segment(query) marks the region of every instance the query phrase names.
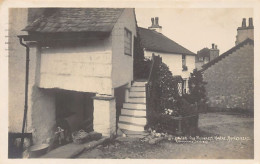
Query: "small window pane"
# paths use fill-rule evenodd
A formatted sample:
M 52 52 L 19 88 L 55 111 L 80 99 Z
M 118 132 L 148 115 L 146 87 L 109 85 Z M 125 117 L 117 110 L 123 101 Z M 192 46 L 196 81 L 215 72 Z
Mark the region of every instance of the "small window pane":
M 129 30 L 125 28 L 124 33 L 124 53 L 127 55 L 132 55 L 132 34 L 130 30 L 129 32 Z

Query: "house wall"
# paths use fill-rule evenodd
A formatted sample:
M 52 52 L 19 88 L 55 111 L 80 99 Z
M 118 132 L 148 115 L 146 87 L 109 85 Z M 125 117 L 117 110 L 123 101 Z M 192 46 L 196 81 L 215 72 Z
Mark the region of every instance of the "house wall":
M 22 129 L 22 125 L 24 112 L 25 86 L 25 63 L 26 51 L 25 47 L 21 46 L 17 37 L 17 35 L 25 35 L 26 32 L 19 31 L 27 25 L 28 9 L 21 9 L 18 8 L 9 10 L 10 15 L 9 36 L 10 34 L 9 41 L 10 42 L 9 49 L 9 92 L 9 132 L 16 132 L 21 133 Z M 39 74 L 40 67 L 40 50 L 36 43 L 28 43 L 30 50 L 29 72 L 28 91 L 28 109 L 25 132 L 33 132 L 33 143 L 42 143 L 52 134 L 55 123 L 55 98 L 51 91 L 44 90 L 37 87 L 37 83 L 39 82 L 39 77 L 35 75 Z
M 176 75 L 181 75 L 183 79 L 184 78 L 189 78 L 191 71 L 192 73 L 195 68 L 195 56 L 191 56 L 187 55 L 186 58 L 186 64 L 188 68 L 188 70 L 186 71 L 182 71 L 182 55 L 178 54 L 162 53 L 147 51 L 147 49 L 144 53 L 145 57 L 152 57 L 152 54 L 159 55 L 162 57 L 162 61 L 168 66 L 174 77 Z
M 113 54 L 112 61 L 113 65 L 112 70 L 112 84 L 113 88 L 116 88 L 132 81 L 133 79 L 133 56 L 134 40 L 134 36 L 136 36 L 136 24 L 135 20 L 134 9 L 125 9 L 115 25 L 112 32 L 112 50 Z M 124 29 L 126 28 L 132 32 L 132 54 L 131 56 L 124 54 Z
M 9 44 L 8 69 L 9 89 L 8 106 L 9 132 L 21 132 L 22 128 L 22 124 L 24 107 L 24 94 L 25 86 L 24 88 L 25 82 L 25 48 L 20 45 L 17 35 L 21 34 L 25 34 L 20 31 L 27 23 L 27 16 L 28 12 L 27 9 L 9 9 L 9 36 L 8 40 Z M 18 21 L 23 20 L 25 21 Z
M 203 74 L 205 83 L 207 81 L 206 91 L 210 107 L 223 108 L 234 108 L 247 109 L 253 111 L 254 107 L 254 49 L 253 45 L 247 44 L 223 59 L 217 63 L 206 69 Z
M 112 79 L 111 81 L 112 66 L 111 37 L 109 37 L 104 39 L 92 38 L 88 40 L 84 40 L 77 44 L 70 43 L 66 44 L 62 44 L 46 48 L 42 48 L 41 57 L 41 61 L 40 82 L 39 87 L 44 88 L 58 88 L 68 90 L 78 91 L 85 92 L 92 92 L 102 94 L 112 94 Z

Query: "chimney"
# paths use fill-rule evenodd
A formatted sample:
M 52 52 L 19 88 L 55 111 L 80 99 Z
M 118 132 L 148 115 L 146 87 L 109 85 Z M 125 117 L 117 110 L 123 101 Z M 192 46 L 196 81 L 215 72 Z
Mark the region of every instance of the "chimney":
M 218 57 L 219 55 L 219 49 L 217 48 L 217 44 L 216 46 L 213 42 L 212 45 L 212 49 L 210 49 L 210 50 L 209 54 L 210 52 L 209 56 L 210 60 L 209 58 L 210 61 Z
M 248 27 L 252 28 L 253 26 L 253 18 L 249 18 L 249 26 Z
M 152 26 L 154 26 L 154 18 L 151 18 Z
M 253 18 L 249 18 L 249 24 L 250 25 L 246 26 L 246 18 L 243 18 L 242 23 L 242 27 L 238 27 L 237 30 L 236 40 L 235 44 L 237 45 L 238 44 L 249 38 L 253 40 L 254 40 L 254 33 Z
M 157 17 L 155 17 L 155 25 L 159 25 L 158 20 L 159 22 L 159 18 Z
M 152 25 L 149 27 L 148 28 L 148 29 L 156 31 L 160 33 L 162 33 L 162 26 L 159 25 L 159 18 L 157 17 L 153 18 L 151 18 Z
M 242 27 L 245 28 L 246 28 L 246 18 L 243 18 L 242 23 Z

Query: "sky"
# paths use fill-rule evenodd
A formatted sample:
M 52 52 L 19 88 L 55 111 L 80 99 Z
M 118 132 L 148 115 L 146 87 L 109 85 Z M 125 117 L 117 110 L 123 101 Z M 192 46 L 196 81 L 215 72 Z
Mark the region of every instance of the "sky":
M 247 19 L 247 26 L 248 24 L 248 18 L 253 16 L 253 9 L 249 8 L 201 8 L 203 9 L 187 8 L 183 9 L 177 8 L 137 8 L 135 9 L 138 26 L 146 28 L 150 26 L 152 17 L 159 17 L 159 25 L 162 26 L 162 33 L 169 38 L 195 53 L 199 50 L 206 47 L 211 48 L 212 43 L 216 44 L 221 54 L 225 52 L 234 46 L 235 46 L 235 42 L 237 33 L 237 28 L 241 26 L 243 17 Z

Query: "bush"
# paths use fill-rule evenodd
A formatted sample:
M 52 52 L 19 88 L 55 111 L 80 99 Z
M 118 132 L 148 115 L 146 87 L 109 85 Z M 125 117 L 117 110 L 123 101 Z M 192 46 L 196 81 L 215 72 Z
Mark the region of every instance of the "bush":
M 200 102 L 204 102 L 206 101 L 206 97 L 205 84 L 207 84 L 203 81 L 203 77 L 201 72 L 196 69 L 194 69 L 193 73 L 190 74 L 189 83 L 188 82 L 190 94 L 184 96 L 190 103 L 194 104 L 195 102 L 200 103 Z
M 161 112 L 159 113 L 164 113 L 165 108 L 166 109 L 169 109 L 176 110 L 176 104 L 175 106 L 176 101 L 179 97 L 178 91 L 178 87 L 176 82 L 171 72 L 166 64 L 162 62 L 159 66 L 158 77 L 157 85 L 158 85 L 160 92 L 160 108 Z

